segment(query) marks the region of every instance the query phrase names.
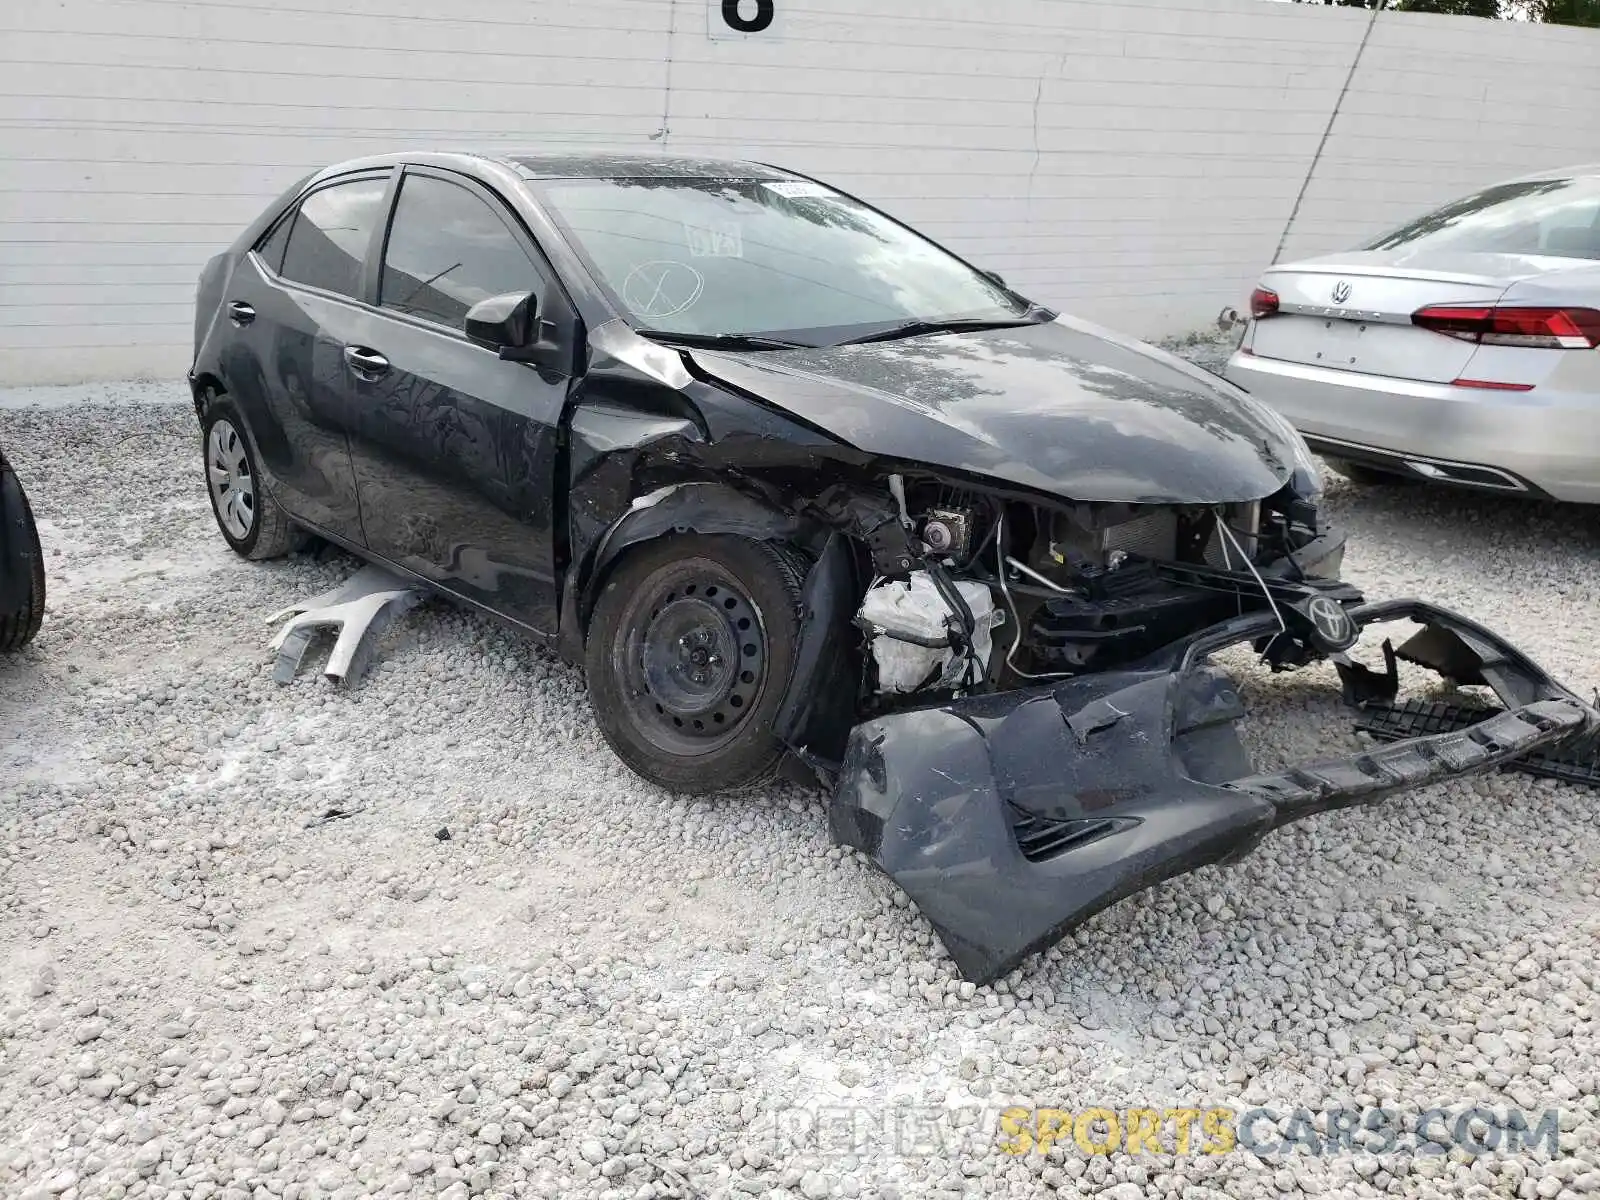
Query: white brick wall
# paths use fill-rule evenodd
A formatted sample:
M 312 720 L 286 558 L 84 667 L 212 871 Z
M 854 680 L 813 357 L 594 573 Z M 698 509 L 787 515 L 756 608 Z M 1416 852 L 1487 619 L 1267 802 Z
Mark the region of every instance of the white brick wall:
M 1238 304 L 1282 237 L 1370 22 L 1364 11 L 1235 0 L 778 0 L 775 26 L 751 37 L 709 37 L 718 5 L 706 0 L 293 0 L 264 5 L 252 0 L 13 0 L 0 17 L 0 383 L 179 374 L 188 364 L 193 283 L 201 263 L 300 172 L 353 154 L 404 146 L 484 147 L 574 143 L 749 155 L 825 176 L 918 224 L 1041 299 L 1152 337 L 1205 325 L 1225 304 Z M 1600 157 L 1600 34 L 1388 13 L 1378 18 L 1287 243 L 1289 254 L 1338 246 L 1470 187 L 1538 165 Z
M 1600 162 L 1600 31 L 1509 22 L 1488 22 L 1388 12 L 1377 21 L 1284 250 L 1287 257 L 1325 252 L 1356 244 L 1444 200 L 1500 179 L 1557 166 Z

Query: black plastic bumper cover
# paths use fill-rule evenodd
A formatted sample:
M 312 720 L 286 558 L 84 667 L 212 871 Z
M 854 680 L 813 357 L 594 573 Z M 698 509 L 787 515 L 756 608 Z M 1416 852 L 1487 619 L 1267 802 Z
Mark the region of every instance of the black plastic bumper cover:
M 1425 627 L 1398 654 L 1465 683 L 1487 683 L 1508 710 L 1467 729 L 1402 740 L 1354 757 L 1267 773 L 1256 772 L 1234 726 L 1245 712 L 1230 677 L 1206 660 L 1212 652 L 1275 632 L 1271 614 L 1241 618 L 1193 634 L 1135 669 L 1076 678 L 1047 687 L 976 697 L 868 721 L 853 729 L 829 819 L 836 841 L 865 850 L 929 918 L 964 977 L 983 984 L 997 978 L 1101 909 L 1166 878 L 1245 853 L 1271 829 L 1314 813 L 1373 802 L 1395 792 L 1487 769 L 1600 728 L 1600 716 L 1508 643 L 1467 619 L 1416 600 L 1363 605 L 1349 611 L 1359 626 L 1410 618 Z M 1361 675 L 1368 693 L 1383 691 L 1383 675 L 1347 666 Z

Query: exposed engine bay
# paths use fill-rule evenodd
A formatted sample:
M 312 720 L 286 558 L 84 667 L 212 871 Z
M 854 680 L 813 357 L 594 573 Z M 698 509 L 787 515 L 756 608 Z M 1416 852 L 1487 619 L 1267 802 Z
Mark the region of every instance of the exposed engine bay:
M 1020 686 L 1121 666 L 1147 656 L 1187 632 L 1283 599 L 1286 606 L 1324 594 L 1343 604 L 1358 602 L 1359 592 L 1337 583 L 1343 540 L 1318 529 L 1316 508 L 1288 488 L 1266 502 L 1209 506 L 1169 506 L 1096 503 L 1046 507 L 894 475 L 888 483 L 915 567 L 901 576 L 877 579 L 868 590 L 856 622 L 869 638 L 878 705 L 893 707 L 897 697 L 943 691 L 960 694 Z M 1293 613 L 1268 651 L 1279 666 L 1306 661 L 1319 634 L 1309 614 L 1293 625 Z

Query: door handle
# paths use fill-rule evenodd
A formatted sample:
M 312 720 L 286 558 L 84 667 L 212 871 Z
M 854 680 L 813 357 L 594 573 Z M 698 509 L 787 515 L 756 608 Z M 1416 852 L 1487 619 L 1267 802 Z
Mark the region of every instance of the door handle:
M 241 327 L 250 323 L 255 319 L 256 313 L 252 305 L 242 301 L 233 301 L 228 306 L 228 313 L 230 321 L 235 325 Z
M 346 346 L 343 352 L 345 360 L 354 373 L 364 378 L 375 378 L 387 372 L 391 365 L 384 356 L 368 348 L 356 346 Z

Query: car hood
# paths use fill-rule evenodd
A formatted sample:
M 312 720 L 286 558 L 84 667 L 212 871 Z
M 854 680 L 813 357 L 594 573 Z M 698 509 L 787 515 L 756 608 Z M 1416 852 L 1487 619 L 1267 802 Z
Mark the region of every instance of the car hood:
M 1296 450 L 1285 425 L 1236 387 L 1161 350 L 1077 319 L 1063 318 L 1031 326 L 805 350 L 741 352 L 693 350 L 691 356 L 702 371 L 870 454 L 954 470 L 1082 501 L 1189 504 L 1249 501 L 1275 493 L 1292 474 Z

